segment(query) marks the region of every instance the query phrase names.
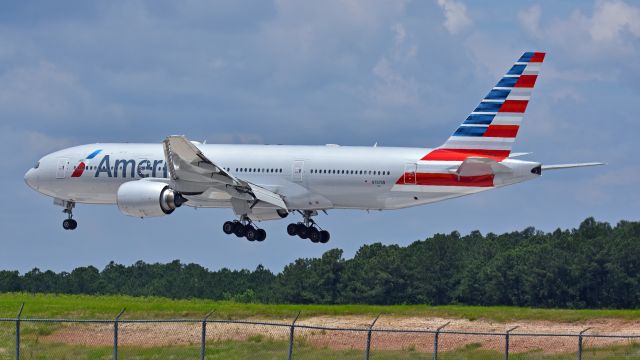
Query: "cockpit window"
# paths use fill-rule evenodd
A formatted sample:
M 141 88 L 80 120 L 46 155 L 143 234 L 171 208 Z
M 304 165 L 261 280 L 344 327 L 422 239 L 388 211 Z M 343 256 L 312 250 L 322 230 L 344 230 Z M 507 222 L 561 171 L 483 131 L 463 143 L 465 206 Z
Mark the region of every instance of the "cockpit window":
M 35 169 L 39 168 L 40 162 L 39 161 L 34 165 L 34 169 Z

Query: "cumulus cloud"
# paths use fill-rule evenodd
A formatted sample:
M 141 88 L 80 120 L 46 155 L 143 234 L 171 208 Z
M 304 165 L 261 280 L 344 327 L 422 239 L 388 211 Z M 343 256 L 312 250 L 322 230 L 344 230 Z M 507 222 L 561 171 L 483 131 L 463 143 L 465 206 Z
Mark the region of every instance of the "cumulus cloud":
M 640 8 L 632 6 L 622 1 L 599 1 L 592 17 L 590 27 L 590 34 L 593 39 L 597 41 L 620 41 L 623 33 L 627 32 L 637 38 L 640 38 Z
M 621 0 L 597 0 L 594 4 L 593 11 L 589 14 L 579 10 L 573 10 L 567 18 L 553 18 L 542 25 L 543 11 L 541 6 L 537 4 L 522 10 L 518 14 L 518 18 L 521 25 L 528 34 L 538 39 L 543 39 L 550 43 L 559 44 L 582 54 L 607 53 L 613 50 L 618 51 L 628 51 L 632 46 L 627 39 L 640 38 L 640 7 L 631 5 Z
M 393 44 L 387 54 L 381 57 L 372 69 L 372 73 L 375 78 L 375 84 L 371 94 L 375 102 L 379 105 L 399 106 L 417 102 L 417 85 L 412 77 L 404 75 L 402 71 L 403 65 L 417 57 L 418 47 L 402 23 L 393 24 L 390 29 L 393 34 Z
M 465 5 L 461 2 L 453 0 L 437 0 L 438 5 L 442 8 L 445 18 L 444 26 L 451 34 L 455 34 L 461 31 L 471 25 L 472 21 L 467 14 L 467 9 Z
M 538 36 L 541 32 L 540 27 L 540 20 L 542 13 L 542 9 L 539 4 L 535 4 L 528 8 L 522 10 L 518 12 L 518 18 L 519 22 L 528 33 Z
M 88 96 L 87 92 L 78 82 L 72 73 L 66 72 L 48 61 L 42 61 L 37 65 L 14 68 L 4 74 L 0 78 L 0 106 L 5 114 L 10 113 L 23 115 L 27 113 L 57 117 L 68 116 L 73 109 L 85 102 Z

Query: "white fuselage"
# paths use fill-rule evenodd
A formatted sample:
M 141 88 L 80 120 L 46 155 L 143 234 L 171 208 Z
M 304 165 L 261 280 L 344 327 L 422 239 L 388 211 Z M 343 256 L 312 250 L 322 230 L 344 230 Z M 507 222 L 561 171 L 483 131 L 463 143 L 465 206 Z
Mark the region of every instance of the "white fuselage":
M 466 183 L 462 186 L 447 181 L 452 169 L 460 165 L 461 161 L 420 161 L 431 150 L 422 148 L 358 147 L 330 145 L 322 146 L 246 145 L 219 145 L 197 144 L 198 148 L 210 159 L 233 175 L 272 191 L 283 197 L 289 209 L 302 210 L 339 209 L 396 209 L 430 203 L 524 181 L 538 176 L 530 171 L 541 164 L 507 158 L 499 162 L 512 170 L 509 174 L 496 174 L 490 182 Z M 26 182 L 37 191 L 60 200 L 96 204 L 115 204 L 118 188 L 125 182 L 147 178 L 170 183 L 162 144 L 124 144 L 112 143 L 83 145 L 62 150 L 43 157 L 36 168 L 29 170 L 25 176 Z M 208 191 L 201 194 L 192 194 L 187 205 L 197 207 L 231 207 L 230 196 L 225 192 Z M 426 184 L 420 180 L 436 173 L 436 182 L 430 177 Z M 97 150 L 101 151 L 92 158 L 87 158 Z M 77 169 L 83 162 L 84 170 Z M 268 203 L 257 206 L 270 207 Z

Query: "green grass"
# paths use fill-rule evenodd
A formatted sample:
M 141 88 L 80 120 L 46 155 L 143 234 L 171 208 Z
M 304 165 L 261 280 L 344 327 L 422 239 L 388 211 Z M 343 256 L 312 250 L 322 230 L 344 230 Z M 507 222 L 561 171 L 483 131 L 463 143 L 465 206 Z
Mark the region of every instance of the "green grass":
M 549 320 L 561 322 L 576 322 L 594 319 L 611 318 L 630 320 L 640 320 L 640 309 L 628 310 L 591 310 L 545 309 L 496 306 L 488 307 L 450 305 L 445 306 L 409 305 L 377 306 L 373 305 L 299 305 L 277 304 L 246 304 L 198 299 L 188 300 L 174 300 L 156 297 L 102 296 L 9 293 L 2 293 L 0 297 L 0 317 L 15 317 L 22 302 L 26 303 L 22 317 L 77 318 L 113 319 L 123 308 L 127 308 L 123 318 L 139 319 L 168 318 L 200 318 L 210 311 L 214 311 L 213 318 L 226 319 L 258 318 L 287 320 L 293 318 L 298 311 L 302 312 L 301 318 L 322 315 L 336 316 L 357 315 L 374 317 L 379 314 L 386 316 L 450 317 L 474 320 L 485 319 L 501 322 L 524 320 Z
M 282 359 L 287 357 L 287 343 L 282 341 L 241 342 L 237 341 L 207 342 L 206 359 Z M 90 359 L 95 360 L 112 359 L 113 348 L 104 346 L 98 347 L 74 346 L 59 344 L 42 344 L 26 343 L 22 349 L 23 358 L 36 359 Z M 143 348 L 122 346 L 118 349 L 120 357 L 128 359 L 194 359 L 199 358 L 200 351 L 199 346 L 180 346 Z M 337 350 L 326 348 L 319 348 L 306 345 L 297 345 L 294 349 L 294 358 L 299 359 L 319 360 L 324 359 L 363 359 L 364 349 Z M 587 349 L 583 354 L 583 358 L 598 360 L 631 359 L 640 359 L 639 345 L 629 345 L 594 349 Z M 503 354 L 499 352 L 479 349 L 470 346 L 458 350 L 439 353 L 439 358 L 445 360 L 474 360 L 503 359 Z M 371 359 L 378 360 L 405 360 L 432 359 L 434 354 L 427 352 L 418 352 L 410 351 L 371 351 Z M 516 360 L 572 360 L 576 358 L 576 353 L 552 354 L 545 354 L 535 351 L 529 353 L 511 354 L 510 358 Z M 5 357 L 0 351 L 0 359 L 10 359 L 11 355 Z
M 60 325 L 40 323 L 23 323 L 21 354 L 24 359 L 112 359 L 113 349 L 108 343 L 93 346 L 64 344 L 47 337 L 59 329 Z M 235 340 L 207 341 L 206 359 L 281 359 L 286 358 L 289 343 L 285 340 L 272 338 L 267 335 L 256 335 L 248 337 L 245 341 Z M 157 347 L 119 346 L 119 357 L 126 359 L 197 359 L 200 353 L 200 345 L 196 343 L 189 345 L 178 345 Z M 356 344 L 354 349 L 338 349 L 314 345 L 304 337 L 298 337 L 294 343 L 294 359 L 362 359 L 364 354 L 364 341 Z M 586 347 L 583 358 L 600 360 L 617 359 L 640 359 L 640 343 L 599 348 Z M 464 347 L 453 351 L 440 352 L 439 358 L 445 360 L 475 360 L 502 359 L 504 355 L 500 352 L 481 349 L 479 344 L 469 344 Z M 379 351 L 376 346 L 375 337 L 370 359 L 381 360 L 406 360 L 433 359 L 433 353 L 416 351 L 415 346 L 408 345 L 404 350 L 393 350 Z M 12 359 L 14 348 L 14 323 L 0 323 L 0 360 Z M 510 358 L 517 360 L 567 360 L 576 358 L 576 353 L 544 354 L 538 349 L 527 353 L 511 354 Z M 127 330 L 121 328 L 121 337 L 125 339 Z M 87 332 L 92 327 L 87 325 Z M 425 338 L 430 342 L 432 338 Z

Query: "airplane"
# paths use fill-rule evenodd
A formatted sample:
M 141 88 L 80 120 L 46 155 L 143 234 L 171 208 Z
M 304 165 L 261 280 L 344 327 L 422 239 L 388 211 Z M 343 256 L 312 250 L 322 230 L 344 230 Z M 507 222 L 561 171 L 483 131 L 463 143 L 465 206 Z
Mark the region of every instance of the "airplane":
M 222 232 L 252 241 L 263 241 L 266 237 L 266 231 L 258 227 L 257 222 L 284 218 L 293 212 L 302 215 L 302 221 L 290 223 L 286 229 L 288 234 L 319 243 L 328 243 L 331 234 L 312 219 L 319 213 L 334 209 L 383 210 L 407 208 L 472 194 L 537 178 L 545 171 L 599 165 L 603 163 L 587 163 L 552 165 L 516 159 L 528 153 L 512 153 L 512 148 L 545 56 L 544 52 L 525 52 L 514 64 L 455 131 L 442 145 L 432 149 L 423 148 L 342 146 L 331 144 L 315 146 L 203 144 L 179 135 L 168 136 L 161 144 L 100 143 L 71 147 L 44 156 L 23 177 L 33 190 L 54 198 L 54 204 L 62 206 L 67 217 L 62 223 L 64 230 L 74 230 L 78 225 L 72 214 L 76 204 L 116 204 L 123 214 L 141 218 L 169 215 L 183 205 L 199 208 L 232 208 L 237 220 L 223 222 Z

